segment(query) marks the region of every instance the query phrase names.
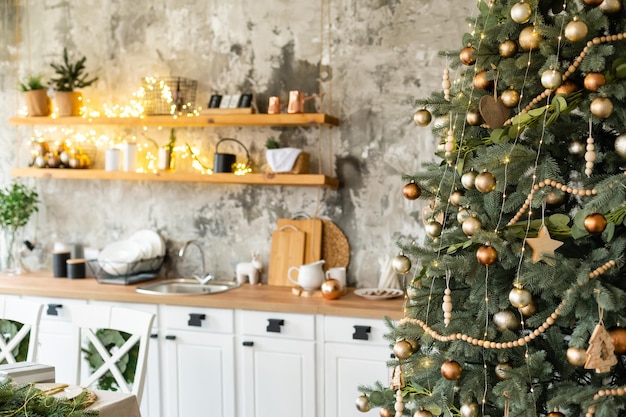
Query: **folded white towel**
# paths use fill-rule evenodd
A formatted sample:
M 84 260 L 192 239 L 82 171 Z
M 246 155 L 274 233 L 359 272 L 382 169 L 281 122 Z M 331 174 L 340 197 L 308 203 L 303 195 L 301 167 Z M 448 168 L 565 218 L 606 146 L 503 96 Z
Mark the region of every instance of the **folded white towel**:
M 272 171 L 278 173 L 283 172 L 287 172 L 291 171 L 295 163 L 297 158 L 303 150 L 295 148 L 280 148 L 278 149 L 266 149 L 266 155 L 267 161 Z

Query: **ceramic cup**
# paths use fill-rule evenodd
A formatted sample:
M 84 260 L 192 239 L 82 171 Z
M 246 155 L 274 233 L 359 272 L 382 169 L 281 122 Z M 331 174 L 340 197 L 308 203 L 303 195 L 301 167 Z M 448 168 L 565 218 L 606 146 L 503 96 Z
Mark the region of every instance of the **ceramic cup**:
M 342 288 L 345 288 L 346 284 L 346 268 L 344 267 L 334 267 L 327 270 L 325 275 L 326 279 L 335 279 L 339 281 L 341 285 Z

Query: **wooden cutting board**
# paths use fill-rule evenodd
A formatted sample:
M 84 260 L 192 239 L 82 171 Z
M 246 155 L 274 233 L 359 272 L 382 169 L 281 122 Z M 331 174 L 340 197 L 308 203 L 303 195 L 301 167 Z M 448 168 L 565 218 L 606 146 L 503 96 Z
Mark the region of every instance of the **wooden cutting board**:
M 306 264 L 318 261 L 322 259 L 322 237 L 323 227 L 322 220 L 318 218 L 313 218 L 311 219 L 302 219 L 298 220 L 284 219 L 278 219 L 277 224 L 277 228 L 280 229 L 285 226 L 290 225 L 294 226 L 305 233 L 304 260 L 303 264 Z
M 272 239 L 268 273 L 268 284 L 278 286 L 296 286 L 288 278 L 288 271 L 290 267 L 294 266 L 298 267 L 305 263 L 305 232 L 291 225 L 284 225 L 272 233 Z M 293 274 L 296 279 L 298 274 Z

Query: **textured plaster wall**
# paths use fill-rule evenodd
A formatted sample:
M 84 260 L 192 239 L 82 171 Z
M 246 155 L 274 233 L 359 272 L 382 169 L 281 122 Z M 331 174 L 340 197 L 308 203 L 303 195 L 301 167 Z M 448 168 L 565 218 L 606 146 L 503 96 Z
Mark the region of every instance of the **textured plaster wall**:
M 474 14 L 474 0 L 319 0 L 231 0 L 102 1 L 98 0 L 9 0 L 1 2 L 0 97 L 0 181 L 5 186 L 10 180 L 10 168 L 28 164 L 28 141 L 34 129 L 8 125 L 8 121 L 24 104 L 16 87 L 19 79 L 32 72 L 52 75 L 49 62 L 59 61 L 64 45 L 77 56 L 86 55 L 88 71 L 100 77 L 97 83 L 83 92 L 95 107 L 127 103 L 145 75 L 182 76 L 198 80 L 197 104 L 204 106 L 212 93 L 255 92 L 260 112 L 266 112 L 268 96 L 277 95 L 286 100 L 289 90 L 296 89 L 309 93 L 324 92 L 324 98 L 308 104 L 308 111 L 320 111 L 336 115 L 342 124 L 337 128 L 177 128 L 178 140 L 199 147 L 210 159 L 218 138 L 234 137 L 246 144 L 258 168 L 263 169 L 265 140 L 272 135 L 287 145 L 304 148 L 312 154 L 312 170 L 340 178 L 340 190 L 154 182 L 25 180 L 39 191 L 43 204 L 40 212 L 27 227 L 27 238 L 36 242 L 38 248 L 26 260 L 31 267 L 50 267 L 50 252 L 55 242 L 75 242 L 99 248 L 143 228 L 157 229 L 166 239 L 170 256 L 169 273 L 193 273 L 199 261 L 192 253 L 188 263 L 180 264 L 174 255 L 186 240 L 195 239 L 205 248 L 208 266 L 220 276 L 233 277 L 236 263 L 248 260 L 251 250 L 260 250 L 263 261 L 268 261 L 273 231 L 278 218 L 318 214 L 334 221 L 346 234 L 352 247 L 348 281 L 358 287 L 377 285 L 384 261 L 396 254 L 396 241 L 422 240 L 421 202 L 411 202 L 401 198 L 401 174 L 416 170 L 422 161 L 430 159 L 436 142 L 429 130 L 416 127 L 412 122 L 413 100 L 440 88 L 445 60 L 438 55 L 440 49 L 460 48 L 461 34 L 468 29 L 465 18 Z M 119 141 L 147 136 L 164 145 L 170 131 L 96 127 L 98 134 Z M 178 161 L 180 170 L 189 170 L 188 161 Z M 236 147 L 225 146 L 223 151 L 242 152 Z M 103 167 L 102 151 L 95 162 Z

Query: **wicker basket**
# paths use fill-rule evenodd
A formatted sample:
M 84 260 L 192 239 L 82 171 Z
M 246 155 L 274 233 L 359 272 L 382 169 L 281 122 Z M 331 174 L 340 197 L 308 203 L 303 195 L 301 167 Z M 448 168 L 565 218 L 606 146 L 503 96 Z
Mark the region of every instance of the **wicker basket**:
M 178 112 L 189 112 L 195 110 L 195 101 L 196 97 L 197 81 L 182 77 L 164 77 L 160 78 L 146 77 L 142 81 L 142 87 L 144 92 L 143 101 L 144 113 L 147 115 L 157 115 L 172 114 Z
M 305 152 L 301 152 L 296 159 L 293 166 L 291 170 L 287 172 L 274 172 L 268 164 L 267 173 L 280 174 L 308 174 L 310 171 L 310 154 Z

